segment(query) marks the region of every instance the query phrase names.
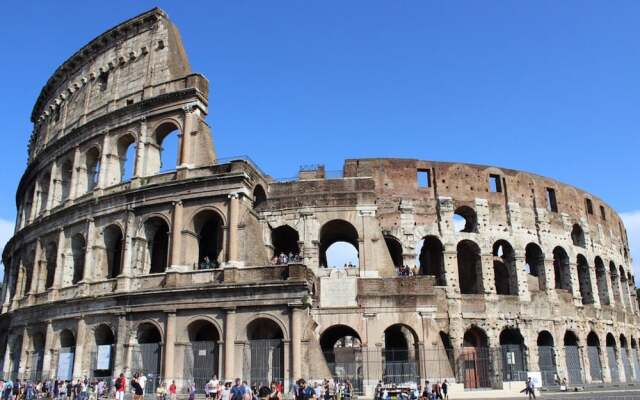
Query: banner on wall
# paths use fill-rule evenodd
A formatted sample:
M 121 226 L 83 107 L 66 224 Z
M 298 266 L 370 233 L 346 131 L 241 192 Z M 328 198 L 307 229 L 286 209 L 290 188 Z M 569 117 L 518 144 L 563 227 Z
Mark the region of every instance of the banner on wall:
M 64 380 L 72 380 L 73 376 L 74 352 L 63 352 L 59 354 L 57 374 L 57 378 Z
M 109 370 L 111 362 L 111 355 L 112 345 L 99 345 L 97 349 L 97 363 L 96 370 Z

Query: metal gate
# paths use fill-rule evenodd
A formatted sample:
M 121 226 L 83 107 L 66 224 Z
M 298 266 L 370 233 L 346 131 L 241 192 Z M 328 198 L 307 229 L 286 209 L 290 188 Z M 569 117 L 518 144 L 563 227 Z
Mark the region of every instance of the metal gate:
M 330 370 L 335 383 L 342 383 L 348 381 L 352 384 L 355 394 L 364 394 L 363 389 L 363 353 L 361 348 L 349 347 L 337 347 L 332 351 L 324 353 L 325 359 Z M 366 352 L 366 356 L 369 356 L 369 352 Z
M 491 387 L 490 377 L 491 363 L 491 353 L 489 348 L 464 347 L 459 362 L 463 377 L 465 388 L 484 388 Z
M 607 355 L 611 378 L 612 383 L 619 383 L 620 379 L 616 357 L 616 352 L 615 347 L 607 346 Z
M 218 344 L 214 341 L 194 341 L 185 347 L 184 360 L 185 358 L 185 378 L 194 382 L 198 393 L 203 393 L 205 385 L 214 375 L 218 376 L 218 365 L 219 357 Z
M 634 374 L 635 380 L 636 382 L 640 382 L 640 366 L 638 360 L 638 354 L 637 349 L 632 349 L 631 354 L 631 358 L 634 370 Z
M 134 373 L 144 374 L 147 378 L 144 390 L 146 394 L 149 393 L 155 393 L 156 388 L 159 383 L 160 378 L 162 346 L 161 343 L 146 343 L 142 344 L 138 344 L 132 354 L 132 369 Z
M 583 384 L 582 373 L 582 367 L 580 357 L 579 348 L 576 346 L 565 346 L 565 357 L 567 369 L 568 381 L 569 384 Z
M 523 347 L 519 345 L 501 345 L 502 367 L 503 377 L 503 381 L 507 382 L 510 381 L 526 381 L 527 377 L 527 373 L 526 362 Z
M 42 376 L 44 356 L 44 350 L 38 350 L 32 354 L 30 364 L 31 368 L 30 373 L 30 377 L 29 377 L 32 382 L 36 382 L 41 380 Z
M 546 387 L 551 386 L 556 384 L 555 378 L 557 371 L 554 354 L 554 348 L 551 346 L 538 346 L 539 367 L 541 372 L 542 378 L 542 384 Z
M 389 349 L 382 352 L 384 360 L 383 379 L 384 384 L 395 384 L 418 383 L 419 379 L 417 367 L 417 358 L 415 352 L 411 352 L 407 350 Z
M 599 350 L 597 346 L 588 346 L 587 348 L 588 360 L 589 358 L 590 371 L 591 381 L 602 381 L 603 379 L 602 372 L 602 368 L 600 360 Z
M 250 340 L 244 351 L 244 375 L 250 384 L 268 384 L 274 381 L 283 382 L 284 378 L 284 349 L 282 339 L 261 339 L 259 340 Z
M 621 347 L 621 358 L 626 378 L 626 382 L 631 382 L 633 378 L 633 373 L 632 371 L 627 349 Z

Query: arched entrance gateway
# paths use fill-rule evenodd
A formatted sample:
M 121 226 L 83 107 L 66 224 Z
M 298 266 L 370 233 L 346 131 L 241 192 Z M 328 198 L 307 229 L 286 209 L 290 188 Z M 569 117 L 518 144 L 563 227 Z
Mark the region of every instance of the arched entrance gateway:
M 537 340 L 538 352 L 538 363 L 541 373 L 543 386 L 550 386 L 555 384 L 555 377 L 557 372 L 557 368 L 554 353 L 554 339 L 550 332 L 546 331 L 541 331 L 538 336 Z
M 524 340 L 519 330 L 520 329 L 506 328 L 501 333 L 499 338 L 500 342 L 502 361 L 503 381 L 526 381 L 527 377 L 527 368 L 525 354 Z
M 30 376 L 32 381 L 37 381 L 42 379 L 42 375 L 44 363 L 45 341 L 45 336 L 42 332 L 38 332 L 32 336 L 33 348 L 33 352 L 31 356 L 31 371 Z
M 600 360 L 600 342 L 598 337 L 596 333 L 592 331 L 587 337 L 587 354 L 589 362 L 590 368 L 590 375 L 592 381 L 603 381 L 602 368 Z
M 487 388 L 491 387 L 490 377 L 491 373 L 491 355 L 488 346 L 488 342 L 486 334 L 479 327 L 472 327 L 465 332 L 463 343 L 462 353 L 459 361 L 461 370 L 463 375 L 464 385 L 465 388 Z
M 185 378 L 194 382 L 198 391 L 203 391 L 206 383 L 210 380 L 213 375 L 220 376 L 219 371 L 219 348 L 220 334 L 214 324 L 205 320 L 196 320 L 188 325 L 187 331 L 189 343 L 185 347 L 184 360 L 184 370 Z
M 574 332 L 568 330 L 565 334 L 564 339 L 565 359 L 567 371 L 568 381 L 569 384 L 583 384 L 582 371 L 582 366 L 578 344 L 578 339 Z
M 417 347 L 418 341 L 415 332 L 407 326 L 399 324 L 395 324 L 387 328 L 384 333 L 384 346 L 383 357 L 384 361 L 383 378 L 383 383 L 391 383 L 400 384 L 419 381 L 418 368 L 418 351 Z
M 162 346 L 162 337 L 158 328 L 153 324 L 149 322 L 145 322 L 138 326 L 136 338 L 137 342 L 133 353 L 132 366 L 132 372 L 143 372 L 148 377 L 145 390 L 146 393 L 154 393 L 160 377 L 161 368 Z
M 250 384 L 268 384 L 274 381 L 280 382 L 284 382 L 284 348 L 283 343 L 284 335 L 282 330 L 277 323 L 270 319 L 262 317 L 254 320 L 247 326 L 246 331 L 248 341 L 244 351 L 244 376 Z
M 362 393 L 363 386 L 363 378 L 362 374 L 363 362 L 363 358 L 360 335 L 353 329 L 344 325 L 336 325 L 326 329 L 320 337 L 320 345 L 329 369 L 334 379 L 337 383 L 349 380 L 357 393 Z
M 109 377 L 113 375 L 113 369 L 115 357 L 115 337 L 113 332 L 109 326 L 105 324 L 100 324 L 95 330 L 94 336 L 95 338 L 96 351 L 92 355 L 92 366 L 91 372 L 94 377 Z
M 76 342 L 74 334 L 70 330 L 66 329 L 61 331 L 59 340 L 60 342 L 60 349 L 58 354 L 57 373 L 57 378 L 64 380 L 71 380 L 73 376 L 75 349 Z
M 611 378 L 611 383 L 620 383 L 620 377 L 617 360 L 617 355 L 616 342 L 614 337 L 610 332 L 606 337 L 607 360 L 610 372 Z

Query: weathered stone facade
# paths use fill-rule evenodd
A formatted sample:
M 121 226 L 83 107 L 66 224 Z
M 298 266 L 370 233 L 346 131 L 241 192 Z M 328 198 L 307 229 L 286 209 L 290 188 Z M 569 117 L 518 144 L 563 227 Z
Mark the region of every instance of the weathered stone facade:
M 503 388 L 503 381 L 524 379 L 527 371 L 542 371 L 545 383 L 550 385 L 554 373 L 576 384 L 604 381 L 638 382 L 638 312 L 626 232 L 617 213 L 593 195 L 546 177 L 497 167 L 400 159 L 346 160 L 341 177 L 326 177 L 323 168 L 301 171 L 298 179 L 280 183 L 262 172 L 248 159 L 218 160 L 207 122 L 208 81 L 192 72 L 177 31 L 162 10 L 154 9 L 123 23 L 95 39 L 66 61 L 46 84 L 34 108 L 28 167 L 17 190 L 17 231 L 4 250 L 5 273 L 0 335 L 4 375 L 56 377 L 71 367 L 70 376 L 108 375 L 139 370 L 172 380 L 201 379 L 215 373 L 228 379 L 239 376 L 251 379 L 323 378 L 333 374 L 357 381 L 358 390 L 370 391 L 378 380 L 397 381 L 447 378 L 458 386 Z M 340 240 L 357 248 L 358 265 L 345 269 L 325 268 L 327 247 Z M 163 139 L 173 131 L 179 132 L 179 152 L 175 168 L 165 172 L 161 163 Z M 281 253 L 300 254 L 295 263 L 272 265 L 272 257 Z M 107 368 L 97 368 L 99 346 L 112 346 Z M 419 268 L 417 276 L 397 276 L 396 267 L 403 264 Z M 125 175 L 126 155 L 133 147 L 135 158 L 130 178 Z M 461 216 L 463 226 L 454 225 L 454 215 Z

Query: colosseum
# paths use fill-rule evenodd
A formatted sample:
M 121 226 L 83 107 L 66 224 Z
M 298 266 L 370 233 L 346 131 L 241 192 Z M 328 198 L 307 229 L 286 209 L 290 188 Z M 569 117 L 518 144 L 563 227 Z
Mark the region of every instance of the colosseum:
M 16 192 L 17 218 L 15 233 L 5 247 L 0 338 L 4 377 L 28 379 L 104 377 L 145 372 L 149 391 L 162 380 L 174 380 L 181 386 L 193 380 L 199 389 L 214 374 L 225 379 L 240 377 L 252 383 L 280 381 L 287 387 L 297 378 L 351 380 L 357 393 L 370 396 L 378 382 L 400 385 L 448 380 L 451 392 L 475 394 L 479 388 L 495 397 L 521 388 L 528 375 L 540 380 L 548 388 L 566 380 L 568 386 L 640 384 L 638 306 L 627 237 L 620 216 L 600 198 L 569 185 L 531 173 L 490 166 L 391 158 L 345 160 L 341 173 L 330 173 L 321 166 L 301 168 L 296 179 L 278 180 L 266 174 L 247 157 L 220 158 L 208 123 L 208 79 L 192 71 L 178 32 L 164 11 L 155 8 L 120 24 L 89 42 L 57 68 L 41 91 L 32 112 L 33 131 L 28 145 L 28 164 Z M 357 260 L 351 265 L 329 265 L 327 253 L 336 242 L 353 249 Z M 162 152 L 168 139 L 177 141 L 177 155 Z

